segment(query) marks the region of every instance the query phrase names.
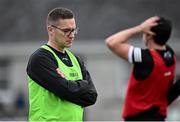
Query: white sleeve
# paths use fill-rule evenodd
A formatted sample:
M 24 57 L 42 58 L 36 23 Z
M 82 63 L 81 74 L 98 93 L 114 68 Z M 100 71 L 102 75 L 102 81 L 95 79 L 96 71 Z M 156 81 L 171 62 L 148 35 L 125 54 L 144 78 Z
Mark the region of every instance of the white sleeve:
M 134 47 L 132 45 L 129 49 L 128 54 L 128 60 L 131 64 L 133 61 L 133 53 Z
M 128 53 L 128 61 L 131 63 L 137 63 L 140 62 L 138 63 L 142 62 L 142 57 L 141 48 L 137 47 L 135 47 L 131 46 Z

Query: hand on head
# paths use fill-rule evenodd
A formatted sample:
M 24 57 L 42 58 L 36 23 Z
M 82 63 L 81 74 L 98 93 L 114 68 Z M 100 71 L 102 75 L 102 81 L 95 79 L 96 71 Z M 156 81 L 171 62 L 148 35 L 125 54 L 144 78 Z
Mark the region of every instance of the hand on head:
M 139 25 L 140 29 L 141 27 L 142 32 L 152 35 L 156 35 L 150 30 L 153 26 L 155 26 L 159 23 L 157 22 L 160 18 L 157 16 L 153 16 L 155 17 L 151 17 L 149 18 Z

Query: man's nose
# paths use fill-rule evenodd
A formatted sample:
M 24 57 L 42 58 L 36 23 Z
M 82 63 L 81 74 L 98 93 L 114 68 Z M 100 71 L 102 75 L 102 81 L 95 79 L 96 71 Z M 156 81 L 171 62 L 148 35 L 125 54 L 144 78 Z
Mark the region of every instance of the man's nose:
M 75 32 L 73 31 L 69 33 L 68 37 L 74 38 L 75 36 Z

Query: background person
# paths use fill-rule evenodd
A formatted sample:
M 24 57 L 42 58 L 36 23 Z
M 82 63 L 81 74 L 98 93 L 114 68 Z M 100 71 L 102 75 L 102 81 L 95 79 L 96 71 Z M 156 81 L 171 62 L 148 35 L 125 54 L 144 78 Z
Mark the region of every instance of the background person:
M 175 75 L 176 59 L 174 52 L 170 46 L 166 44 L 171 34 L 172 27 L 170 21 L 162 17 L 155 16 L 150 18 L 146 20 L 141 24 L 131 28 L 123 30 L 107 38 L 106 41 L 107 46 L 117 55 L 123 59 L 133 64 L 133 68 L 129 79 L 127 91 L 123 110 L 122 117 L 127 121 L 137 121 L 142 120 L 146 121 L 149 120 L 164 121 L 167 115 L 167 107 L 169 102 L 167 98 L 169 90 L 172 86 Z M 144 49 L 137 47 L 135 47 L 129 44 L 128 45 L 128 40 L 138 34 L 143 34 L 143 38 L 144 42 L 148 49 Z

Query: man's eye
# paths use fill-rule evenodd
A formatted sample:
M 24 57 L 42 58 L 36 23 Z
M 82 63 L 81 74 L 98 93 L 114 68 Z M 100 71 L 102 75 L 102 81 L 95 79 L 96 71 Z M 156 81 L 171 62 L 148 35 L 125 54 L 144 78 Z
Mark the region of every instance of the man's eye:
M 63 31 L 66 33 L 67 32 L 71 32 L 71 29 L 64 29 Z

